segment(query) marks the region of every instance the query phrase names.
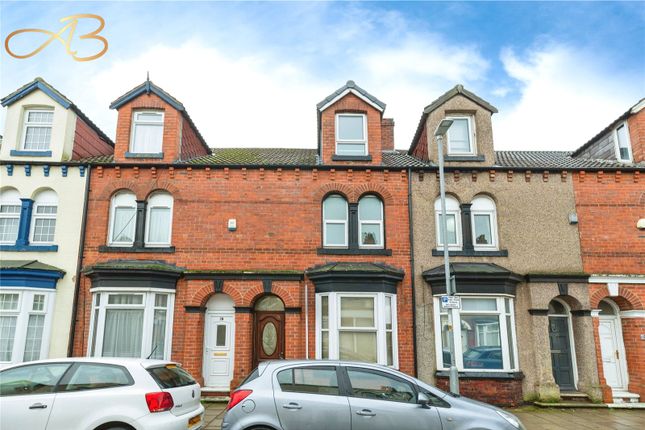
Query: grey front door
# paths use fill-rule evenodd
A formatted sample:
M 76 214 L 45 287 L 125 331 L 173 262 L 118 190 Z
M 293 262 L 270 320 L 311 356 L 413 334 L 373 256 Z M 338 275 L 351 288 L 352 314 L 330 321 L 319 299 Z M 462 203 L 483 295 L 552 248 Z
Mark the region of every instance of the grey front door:
M 571 345 L 569 334 L 569 320 L 567 317 L 549 316 L 549 334 L 553 374 L 555 381 L 562 391 L 570 391 L 575 390 Z

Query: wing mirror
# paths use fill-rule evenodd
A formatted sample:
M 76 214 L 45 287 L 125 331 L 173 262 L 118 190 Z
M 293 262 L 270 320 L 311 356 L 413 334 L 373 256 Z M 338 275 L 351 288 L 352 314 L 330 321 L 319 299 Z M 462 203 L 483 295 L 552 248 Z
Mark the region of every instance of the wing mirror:
M 422 406 L 422 408 L 430 409 L 429 408 L 430 399 L 427 394 L 423 392 L 419 392 L 418 395 L 417 399 L 417 403 Z

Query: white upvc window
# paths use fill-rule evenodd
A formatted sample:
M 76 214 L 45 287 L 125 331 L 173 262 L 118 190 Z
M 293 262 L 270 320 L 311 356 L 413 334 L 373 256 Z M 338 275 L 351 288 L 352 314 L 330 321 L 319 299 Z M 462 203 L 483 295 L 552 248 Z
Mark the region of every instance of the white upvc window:
M 24 122 L 22 146 L 22 150 L 33 151 L 45 151 L 50 150 L 54 111 L 51 109 L 29 109 L 24 112 Z
M 131 153 L 154 154 L 162 152 L 164 117 L 163 111 L 133 111 L 133 118 L 130 149 Z
M 145 242 L 146 246 L 154 247 L 167 246 L 171 244 L 172 221 L 173 203 L 173 199 L 170 194 L 163 192 L 158 192 L 151 195 L 147 201 L 146 225 Z
M 460 330 L 461 342 L 457 342 L 455 346 L 456 365 L 459 371 L 493 372 L 498 371 L 516 371 L 519 367 L 517 359 L 518 355 L 515 334 L 514 301 L 512 297 L 479 295 L 475 296 L 465 295 L 461 297 L 462 309 L 442 309 L 440 303 L 440 297 L 434 297 L 435 351 L 436 349 L 437 368 L 447 370 L 450 366 L 450 333 L 448 325 L 448 312 L 452 312 L 454 330 Z
M 133 290 L 129 289 L 107 290 L 101 288 L 93 290 L 90 336 L 88 347 L 88 356 L 105 357 L 124 357 L 169 359 L 171 350 L 172 328 L 172 311 L 174 304 L 174 294 L 162 289 Z
M 58 198 L 56 193 L 50 189 L 37 194 L 34 199 L 34 206 L 32 210 L 31 231 L 31 242 L 37 244 L 53 243 L 55 238 L 56 220 L 58 209 Z
M 498 249 L 498 235 L 497 230 L 496 207 L 495 203 L 490 197 L 484 196 L 478 196 L 473 199 L 471 209 L 472 240 L 475 250 L 494 250 Z
M 447 231 L 447 241 L 449 250 L 461 250 L 462 246 L 461 219 L 461 213 L 459 201 L 450 196 L 446 196 L 446 209 Z M 444 249 L 444 243 L 442 229 L 442 216 L 441 201 L 438 197 L 435 201 L 434 207 L 435 211 L 435 217 L 436 235 L 437 249 Z
M 359 246 L 362 248 L 383 248 L 383 202 L 377 197 L 372 195 L 368 195 L 361 198 L 358 203 L 359 235 Z
M 323 245 L 326 247 L 348 247 L 348 207 L 347 200 L 343 197 L 336 194 L 332 194 L 325 198 L 323 205 Z
M 371 362 L 391 366 L 398 368 L 397 319 L 396 295 L 381 293 L 345 293 L 331 292 L 316 295 L 316 325 L 317 329 L 316 344 L 316 358 L 321 359 L 335 359 Z
M 342 113 L 336 115 L 336 122 L 335 126 L 336 134 L 336 154 L 346 156 L 364 156 L 368 154 L 367 129 L 367 119 L 365 114 Z
M 464 115 L 450 115 L 445 118 L 452 120 L 453 122 L 447 133 L 447 151 L 449 155 L 476 155 L 476 149 L 474 123 L 472 116 Z
M 15 244 L 18 234 L 20 220 L 21 204 L 20 195 L 18 191 L 14 189 L 5 189 L 0 194 L 0 244 Z
M 44 359 L 48 356 L 52 314 L 53 312 L 55 293 L 41 288 L 3 288 L 0 292 L 0 367 L 7 364 Z
M 136 213 L 137 215 L 136 198 L 133 192 L 126 191 L 121 191 L 114 195 L 111 200 L 109 229 L 108 230 L 108 243 L 113 246 L 132 246 L 134 242 L 136 223 Z
M 626 162 L 632 162 L 632 153 L 630 140 L 628 127 L 626 122 L 624 122 L 615 129 L 614 134 L 615 148 L 616 152 L 616 156 L 619 161 Z

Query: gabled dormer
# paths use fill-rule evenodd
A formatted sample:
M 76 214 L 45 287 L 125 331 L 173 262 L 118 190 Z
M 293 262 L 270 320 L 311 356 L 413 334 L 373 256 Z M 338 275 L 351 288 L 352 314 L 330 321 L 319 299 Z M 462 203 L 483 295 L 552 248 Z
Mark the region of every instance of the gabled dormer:
M 350 80 L 345 85 L 334 92 L 317 104 L 318 124 L 318 153 L 321 164 L 356 164 L 360 165 L 381 164 L 382 160 L 382 150 L 394 150 L 393 137 L 393 119 L 382 118 L 386 105 Z
M 182 160 L 187 160 L 210 153 L 210 149 L 192 121 L 183 104 L 148 79 L 143 83 L 120 97 L 110 104 L 110 108 L 118 110 L 118 118 L 114 161 L 119 162 L 143 162 L 170 163 Z
M 453 122 L 444 139 L 444 153 L 446 165 L 465 166 L 471 165 L 492 166 L 495 162 L 493 138 L 491 117 L 493 113 L 498 113 L 497 109 L 492 105 L 466 89 L 461 84 L 456 86 L 425 107 L 423 113 L 408 153 L 420 159 L 436 163 L 438 159 L 436 144 L 434 140 L 434 132 L 440 122 L 445 119 L 451 119 Z
M 112 153 L 114 144 L 73 102 L 41 78 L 36 79 L 3 98 L 0 102 L 7 110 L 4 136 L 0 156 L 1 160 L 62 162 L 101 155 L 108 155 Z

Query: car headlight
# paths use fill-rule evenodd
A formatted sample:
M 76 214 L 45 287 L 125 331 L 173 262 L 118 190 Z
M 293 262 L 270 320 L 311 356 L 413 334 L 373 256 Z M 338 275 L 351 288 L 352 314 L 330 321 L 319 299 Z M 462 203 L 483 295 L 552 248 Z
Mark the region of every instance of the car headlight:
M 513 415 L 505 412 L 504 411 L 496 410 L 496 412 L 510 424 L 514 427 L 518 429 L 522 429 L 523 427 L 519 419 Z

